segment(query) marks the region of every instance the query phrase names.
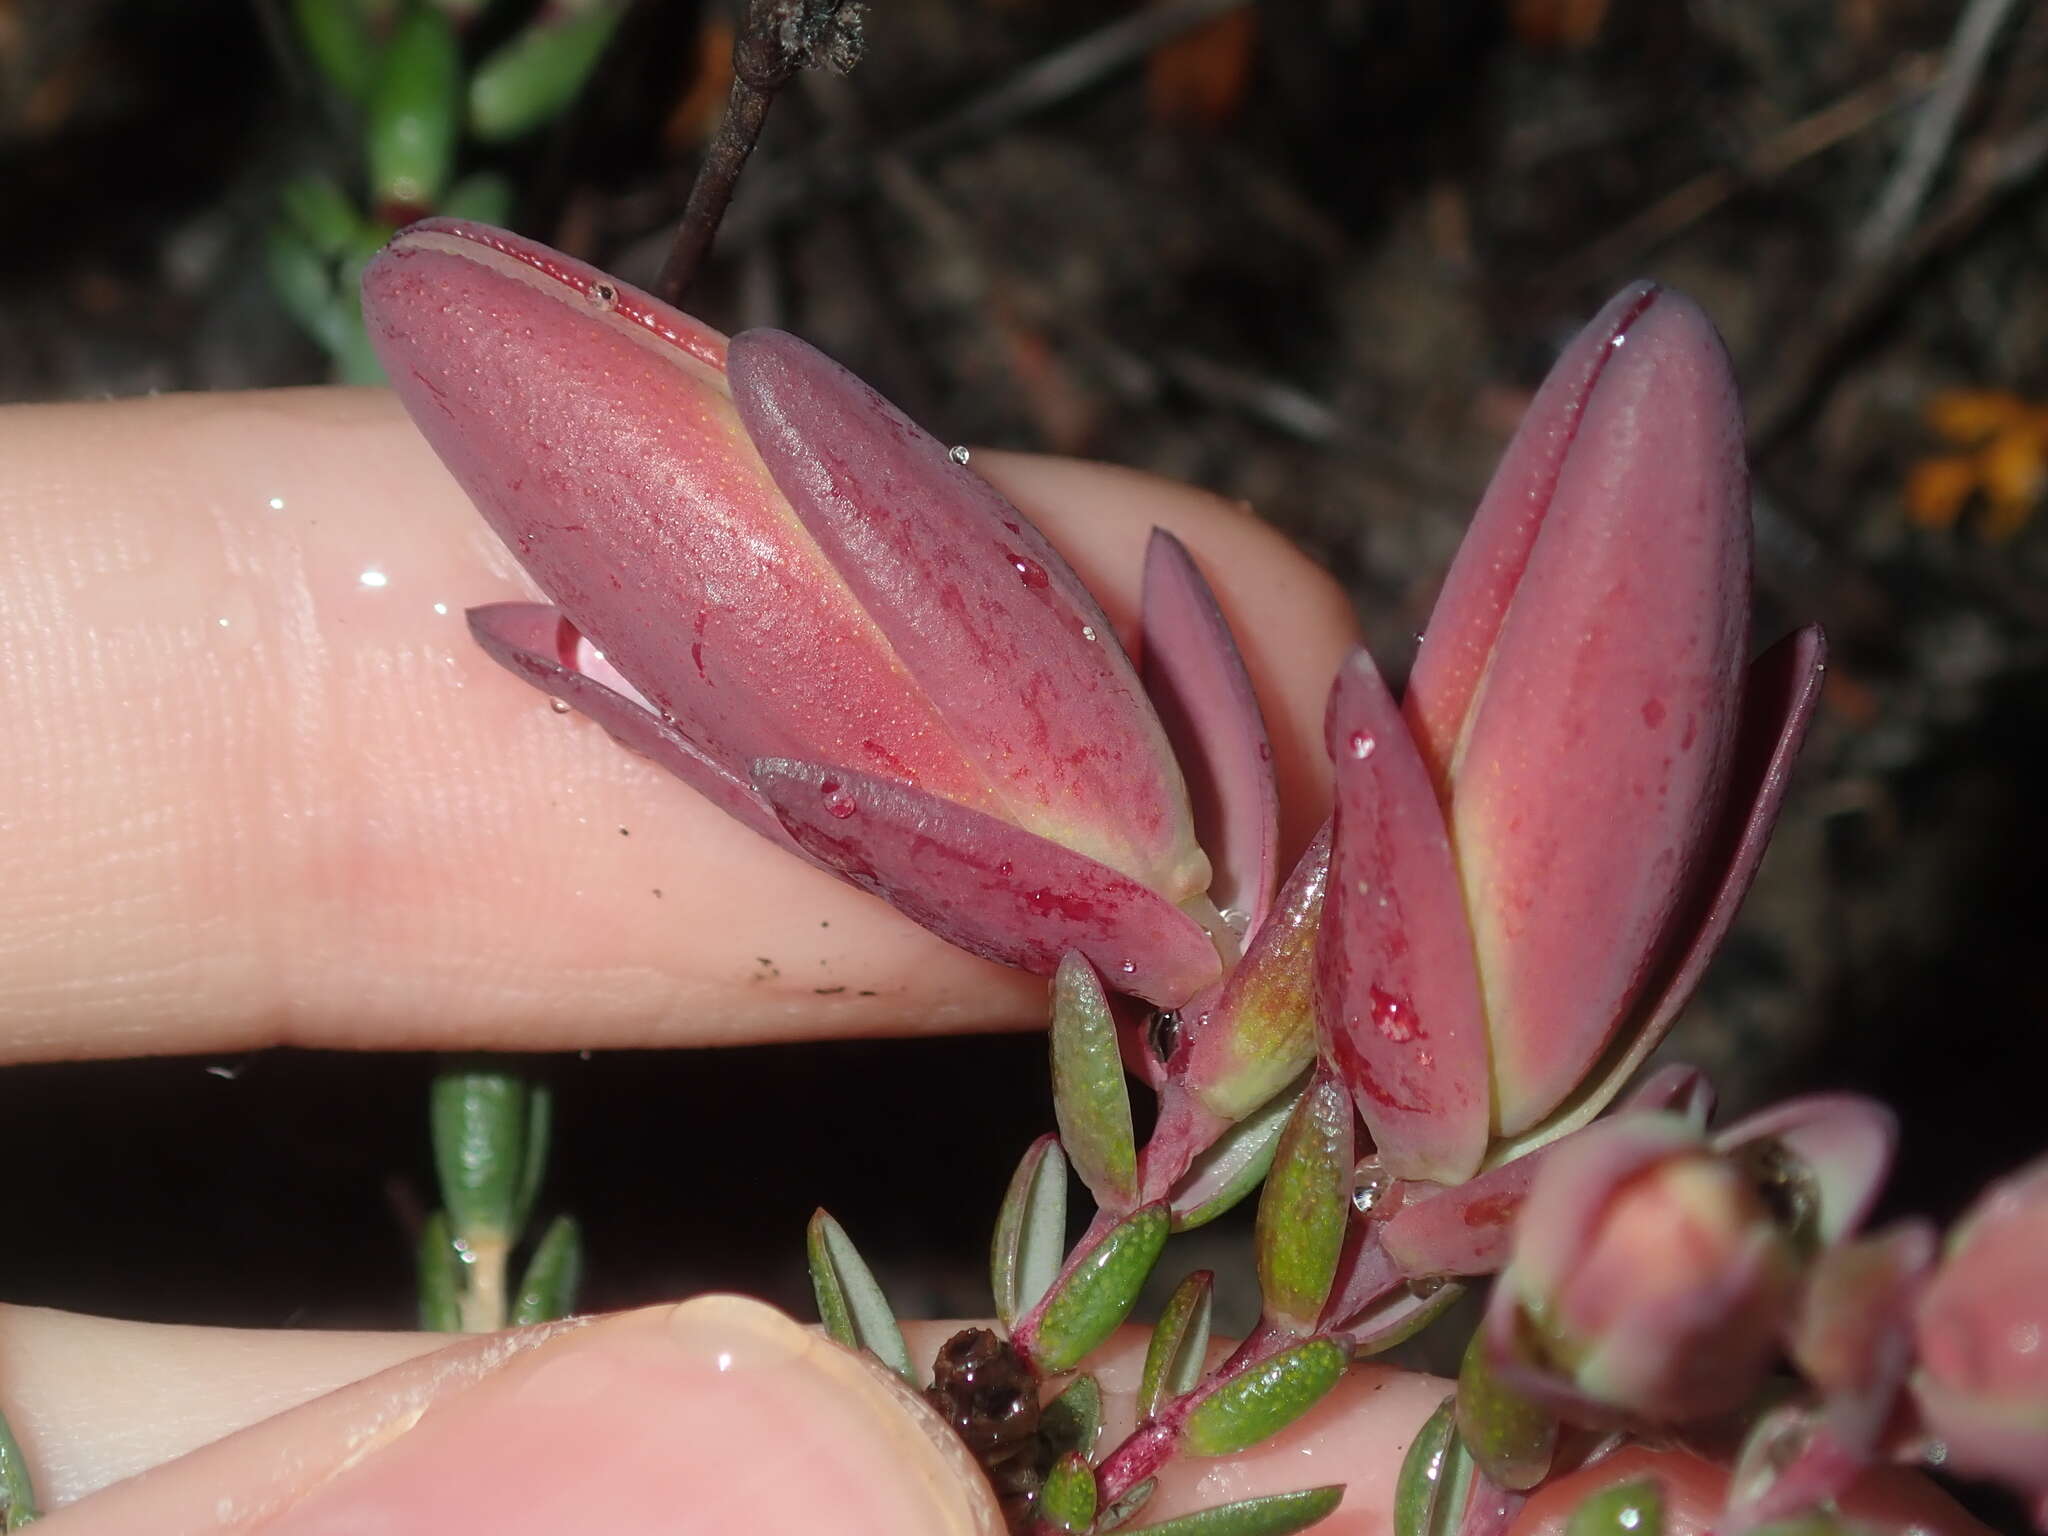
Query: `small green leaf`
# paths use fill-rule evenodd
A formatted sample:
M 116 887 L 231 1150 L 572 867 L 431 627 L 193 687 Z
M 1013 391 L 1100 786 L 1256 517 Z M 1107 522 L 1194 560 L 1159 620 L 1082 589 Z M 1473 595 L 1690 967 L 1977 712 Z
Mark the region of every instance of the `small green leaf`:
M 1610 1487 L 1589 1497 L 1574 1510 L 1567 1523 L 1565 1536 L 1663 1536 L 1664 1513 L 1661 1487 L 1654 1478 L 1647 1478 Z M 1779 1536 L 1821 1536 L 1840 1528 L 1822 1519 L 1817 1526 L 1805 1521 L 1790 1522 L 1791 1530 L 1775 1526 L 1763 1527 L 1752 1536 L 1761 1536 L 1761 1530 L 1779 1531 Z
M 1534 1488 L 1549 1473 L 1558 1433 L 1558 1421 L 1549 1411 L 1502 1383 L 1487 1354 L 1484 1329 L 1474 1331 L 1463 1357 L 1456 1393 L 1456 1419 L 1460 1438 L 1488 1479 L 1503 1488 L 1516 1491 Z
M 1348 1349 L 1332 1339 L 1318 1338 L 1299 1343 L 1219 1384 L 1189 1413 L 1183 1428 L 1183 1446 L 1191 1455 L 1212 1456 L 1235 1454 L 1259 1443 L 1289 1425 L 1321 1400 L 1341 1379 L 1350 1360 Z
M 482 61 L 470 83 L 468 101 L 469 126 L 476 137 L 487 142 L 515 138 L 540 127 L 560 115 L 574 101 L 608 44 L 622 8 L 617 0 L 598 0 L 578 10 L 558 6 L 543 10 L 538 18 Z
M 1256 1224 L 1255 1253 L 1266 1315 L 1295 1333 L 1312 1333 L 1334 1281 L 1350 1215 L 1354 1111 L 1348 1091 L 1331 1076 L 1319 1074 L 1310 1084 L 1283 1128 L 1262 1192 Z
M 1141 1423 L 1154 1416 L 1165 1401 L 1189 1393 L 1201 1377 L 1209 1341 L 1213 1304 L 1213 1273 L 1199 1270 L 1185 1278 L 1170 1297 L 1153 1332 L 1145 1358 L 1136 1412 Z
M 1281 1133 L 1305 1087 L 1295 1085 L 1226 1131 L 1193 1165 L 1170 1196 L 1174 1232 L 1183 1232 L 1200 1227 L 1229 1211 L 1256 1189 L 1270 1167 Z
M 464 177 L 452 186 L 442 201 L 440 212 L 448 216 L 502 226 L 510 223 L 514 201 L 514 190 L 508 178 L 495 172 L 481 171 Z
M 1164 1245 L 1170 1223 L 1164 1206 L 1156 1204 L 1137 1211 L 1109 1230 L 1049 1293 L 1032 1326 L 1016 1342 L 1045 1373 L 1071 1370 L 1127 1318 Z
M 380 208 L 427 209 L 434 205 L 452 173 L 461 107 L 461 62 L 455 34 L 448 17 L 430 6 L 414 4 L 405 9 L 385 50 L 366 112 L 366 154 L 373 200 Z
M 1078 1452 L 1068 1452 L 1057 1459 L 1043 1481 L 1037 1505 L 1038 1517 L 1060 1531 L 1076 1533 L 1087 1532 L 1095 1521 L 1098 1494 L 1095 1475 L 1085 1456 Z
M 331 177 L 311 173 L 291 177 L 279 190 L 280 207 L 289 226 L 320 256 L 331 258 L 341 255 L 360 235 L 365 218 Z
M 1133 1536 L 1288 1536 L 1307 1529 L 1337 1509 L 1343 1495 L 1344 1485 L 1334 1485 L 1240 1501 L 1137 1528 Z
M 467 1282 L 463 1255 L 455 1245 L 446 1213 L 438 1210 L 424 1224 L 418 1242 L 418 1286 L 420 1302 L 420 1328 L 426 1332 L 462 1332 L 460 1301 Z
M 1106 993 L 1092 965 L 1077 952 L 1069 951 L 1060 962 L 1052 987 L 1050 1041 L 1054 1104 L 1061 1140 L 1076 1171 L 1104 1210 L 1120 1215 L 1135 1207 L 1138 1193 L 1136 1151 L 1130 1103 L 1114 1019 Z
M 556 1320 L 572 1313 L 581 1281 L 583 1258 L 580 1230 L 572 1217 L 558 1216 L 547 1226 L 527 1265 L 510 1313 L 513 1325 L 528 1325 Z
M 265 270 L 272 290 L 291 317 L 331 356 L 345 344 L 345 331 L 350 324 L 361 327 L 355 294 L 339 292 L 332 264 L 320 256 L 297 230 L 282 222 L 267 233 L 264 248 Z
M 1475 1466 L 1456 1433 L 1455 1398 L 1448 1395 L 1419 1429 L 1406 1454 L 1396 1484 L 1391 1536 L 1450 1536 L 1459 1529 Z
M 366 98 L 376 71 L 378 46 L 359 0 L 294 0 L 293 13 L 301 43 L 314 65 L 343 97 L 358 104 Z
M 991 1278 L 996 1314 L 1006 1330 L 1039 1301 L 1060 1271 L 1066 1248 L 1067 1161 L 1054 1136 L 1045 1135 L 1031 1145 L 1014 1173 L 998 1215 L 991 1255 Z
M 1092 1455 L 1101 1427 L 1103 1400 L 1099 1381 L 1092 1375 L 1078 1375 L 1057 1397 L 1040 1409 L 1040 1443 L 1057 1455 L 1076 1451 L 1085 1457 Z
M 916 1388 L 920 1385 L 913 1372 L 906 1344 L 885 1295 L 840 1224 L 822 1209 L 815 1212 L 807 1231 L 807 1254 L 821 1321 L 830 1335 L 849 1349 L 866 1348 Z
M 40 1518 L 30 1472 L 25 1458 L 4 1416 L 0 1414 L 0 1530 L 11 1532 L 32 1524 Z
M 514 1193 L 510 1231 L 515 1240 L 526 1228 L 545 1173 L 552 1128 L 552 1090 L 544 1080 L 530 1079 L 528 1088 L 526 1116 L 518 1181 Z
M 1135 1485 L 1122 1496 L 1104 1509 L 1098 1518 L 1095 1529 L 1097 1533 L 1106 1533 L 1120 1528 L 1140 1511 L 1149 1501 L 1157 1489 L 1156 1479 L 1148 1478 Z
M 499 1064 L 486 1068 L 478 1061 L 458 1063 L 436 1075 L 430 1090 L 430 1121 L 441 1194 L 454 1235 L 465 1242 L 514 1241 L 519 1236 L 520 1204 L 534 1175 L 535 1160 L 529 1154 L 529 1139 L 535 1123 L 528 1078 Z

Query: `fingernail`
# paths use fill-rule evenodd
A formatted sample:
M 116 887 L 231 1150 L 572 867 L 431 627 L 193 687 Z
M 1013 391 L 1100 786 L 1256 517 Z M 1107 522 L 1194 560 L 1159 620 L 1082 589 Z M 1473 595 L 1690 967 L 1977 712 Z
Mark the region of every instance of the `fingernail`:
M 412 1425 L 365 1448 L 360 1457 L 264 1528 L 274 1536 L 354 1536 L 367 1531 L 486 1530 L 500 1536 L 591 1530 L 617 1536 L 686 1531 L 692 1536 L 830 1532 L 842 1536 L 998 1536 L 1003 1526 L 989 1493 L 961 1443 L 900 1380 L 756 1301 L 716 1295 L 623 1316 L 575 1331 L 521 1356 L 466 1391 L 428 1407 Z

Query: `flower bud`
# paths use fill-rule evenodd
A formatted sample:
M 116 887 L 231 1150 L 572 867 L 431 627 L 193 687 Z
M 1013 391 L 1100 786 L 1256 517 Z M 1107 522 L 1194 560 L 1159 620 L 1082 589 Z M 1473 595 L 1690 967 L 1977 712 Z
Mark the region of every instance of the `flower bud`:
M 1740 1161 L 1712 1153 L 1694 1128 L 1676 1115 L 1641 1115 L 1606 1123 L 1559 1147 L 1540 1169 L 1517 1227 L 1514 1255 L 1496 1290 L 1487 1324 L 1489 1345 L 1511 1384 L 1530 1386 L 1582 1417 L 1616 1416 L 1665 1423 L 1707 1417 L 1739 1406 L 1765 1380 L 1796 1293 L 1797 1268 L 1791 1244 Z
M 2048 1158 L 1988 1189 L 1959 1224 L 1930 1285 L 1921 1297 L 1914 1325 L 1918 1364 L 1911 1387 L 1927 1426 L 1946 1448 L 1945 1466 L 1999 1479 L 2048 1506 Z

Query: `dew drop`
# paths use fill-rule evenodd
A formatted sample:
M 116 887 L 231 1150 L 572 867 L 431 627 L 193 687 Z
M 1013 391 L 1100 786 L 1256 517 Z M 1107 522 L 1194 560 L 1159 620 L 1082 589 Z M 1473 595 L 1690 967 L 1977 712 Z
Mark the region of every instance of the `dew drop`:
M 1137 969 L 1136 964 L 1133 960 L 1127 959 L 1121 962 L 1120 970 L 1123 974 L 1128 975 L 1135 974 Z
M 956 465 L 964 466 L 968 464 L 970 459 L 970 451 L 965 445 L 955 445 L 948 449 L 948 458 Z
M 1028 557 L 1012 554 L 1012 564 L 1026 587 L 1036 590 L 1045 589 L 1049 583 L 1048 575 L 1042 565 Z
M 284 498 L 277 496 L 271 496 L 267 501 L 268 508 L 273 511 L 283 511 L 286 505 Z
M 1376 738 L 1363 731 L 1358 731 L 1351 734 L 1347 745 L 1354 760 L 1362 761 L 1371 757 L 1376 749 Z
M 1248 929 L 1249 911 L 1228 907 L 1219 910 L 1218 916 L 1223 923 L 1242 939 Z
M 1375 985 L 1369 990 L 1369 1008 L 1371 1021 L 1382 1037 L 1393 1043 L 1406 1043 L 1421 1033 L 1412 1001 L 1406 995 L 1390 993 Z
M 371 589 L 381 589 L 388 585 L 388 575 L 380 569 L 370 568 L 361 572 L 358 579 L 361 586 Z
M 550 708 L 557 714 L 566 714 L 571 711 L 571 707 L 566 701 L 559 698 L 550 698 L 549 703 Z
M 448 612 L 448 608 L 446 602 L 437 602 L 432 605 L 435 613 L 440 616 L 445 616 Z
M 1446 1283 L 1446 1279 L 1441 1276 L 1424 1276 L 1408 1281 L 1406 1287 L 1410 1295 L 1418 1299 L 1427 1299 L 1441 1291 Z
M 1091 642 L 1097 640 L 1097 633 L 1093 626 L 1084 624 L 1081 631 L 1083 638 Z
M 1393 1190 L 1397 1180 L 1382 1164 L 1379 1157 L 1375 1155 L 1361 1160 L 1353 1171 L 1352 1203 L 1355 1210 L 1362 1214 L 1369 1214 L 1379 1206 Z
M 827 813 L 837 819 L 846 819 L 855 814 L 856 807 L 851 797 L 843 792 L 841 784 L 837 779 L 827 778 L 820 781 L 819 788 Z

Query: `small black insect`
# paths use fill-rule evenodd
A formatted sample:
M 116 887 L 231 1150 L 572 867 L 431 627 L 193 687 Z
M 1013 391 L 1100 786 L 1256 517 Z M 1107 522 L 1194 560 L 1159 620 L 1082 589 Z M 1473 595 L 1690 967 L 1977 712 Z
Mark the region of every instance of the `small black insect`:
M 991 1330 L 976 1328 L 955 1333 L 940 1349 L 934 1363 L 934 1381 L 925 1396 L 960 1436 L 990 1482 L 1013 1534 L 1029 1528 L 1045 1469 L 1041 1463 L 1039 1386 L 1032 1369 L 1009 1343 Z

